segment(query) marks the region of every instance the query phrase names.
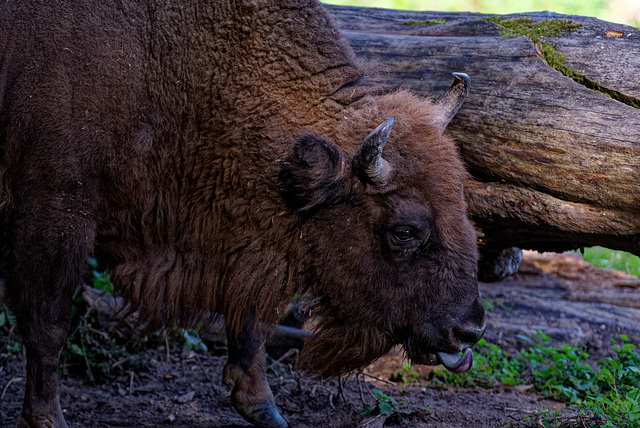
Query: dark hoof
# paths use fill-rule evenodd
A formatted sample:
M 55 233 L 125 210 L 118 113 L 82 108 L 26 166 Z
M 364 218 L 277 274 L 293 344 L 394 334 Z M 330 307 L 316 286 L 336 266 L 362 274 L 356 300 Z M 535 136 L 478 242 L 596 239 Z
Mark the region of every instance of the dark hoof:
M 289 426 L 286 421 L 278 411 L 274 403 L 265 400 L 245 406 L 239 406 L 234 403 L 237 411 L 248 421 L 260 427 L 279 428 L 285 428 Z

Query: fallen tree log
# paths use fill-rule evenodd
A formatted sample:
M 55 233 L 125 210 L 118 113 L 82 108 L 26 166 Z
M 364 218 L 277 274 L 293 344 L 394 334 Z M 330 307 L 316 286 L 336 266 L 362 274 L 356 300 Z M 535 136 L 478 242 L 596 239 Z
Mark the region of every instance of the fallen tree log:
M 595 245 L 601 245 L 640 254 L 640 84 L 636 74 L 640 59 L 640 33 L 636 28 L 585 17 L 540 13 L 518 14 L 501 17 L 468 13 L 415 12 L 367 8 L 327 6 L 357 54 L 363 58 L 383 65 L 384 71 L 372 73 L 370 79 L 403 87 L 428 96 L 437 96 L 451 84 L 451 72 L 465 72 L 471 76 L 472 86 L 466 102 L 447 130 L 457 140 L 473 179 L 465 188 L 471 216 L 480 230 L 480 242 L 485 250 L 494 250 L 512 246 L 543 251 L 557 251 Z

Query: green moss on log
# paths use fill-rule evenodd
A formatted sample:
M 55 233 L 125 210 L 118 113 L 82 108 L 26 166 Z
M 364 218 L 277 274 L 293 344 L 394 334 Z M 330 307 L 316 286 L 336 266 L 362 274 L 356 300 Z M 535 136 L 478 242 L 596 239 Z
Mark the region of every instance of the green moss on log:
M 501 37 L 510 38 L 520 36 L 524 36 L 535 42 L 540 41 L 540 37 L 558 37 L 570 32 L 572 32 L 581 27 L 581 24 L 576 24 L 569 20 L 557 19 L 551 19 L 539 21 L 534 23 L 530 18 L 525 17 L 505 19 L 500 16 L 494 16 L 485 19 L 498 25 L 504 29 L 500 33 Z
M 419 21 L 415 20 L 411 20 L 403 22 L 403 25 L 424 26 L 431 26 L 436 25 L 445 24 L 447 21 L 443 19 L 433 19 L 429 20 Z
M 500 16 L 493 16 L 485 19 L 503 28 L 499 34 L 506 39 L 521 36 L 527 37 L 534 45 L 536 49 L 547 65 L 591 90 L 601 93 L 615 100 L 636 108 L 640 108 L 640 101 L 616 91 L 606 88 L 591 80 L 582 74 L 564 65 L 565 56 L 559 52 L 547 41 L 541 39 L 541 37 L 558 37 L 574 31 L 582 26 L 569 20 L 557 19 L 542 20 L 535 23 L 529 18 L 525 17 L 505 19 Z
M 511 38 L 521 36 L 527 37 L 534 45 L 547 64 L 549 66 L 561 72 L 568 77 L 573 77 L 576 73 L 563 65 L 565 59 L 564 55 L 554 49 L 550 43 L 541 39 L 541 37 L 557 37 L 573 31 L 582 26 L 579 24 L 575 24 L 568 20 L 556 19 L 543 20 L 535 23 L 529 18 L 525 17 L 506 19 L 500 16 L 494 16 L 485 19 L 503 28 L 499 35 L 505 38 Z

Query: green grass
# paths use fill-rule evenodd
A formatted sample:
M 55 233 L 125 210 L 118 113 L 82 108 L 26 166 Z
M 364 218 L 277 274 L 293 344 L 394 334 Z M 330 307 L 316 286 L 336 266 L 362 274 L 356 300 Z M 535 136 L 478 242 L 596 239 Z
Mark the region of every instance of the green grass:
M 635 276 L 640 277 L 640 257 L 634 255 L 626 252 L 613 250 L 597 246 L 582 249 L 579 253 L 585 260 L 596 267 L 620 270 Z
M 581 349 L 565 345 L 558 347 L 549 346 L 550 340 L 544 333 L 539 332 L 531 341 L 531 345 L 511 356 L 498 346 L 481 339 L 476 348 L 474 367 L 467 373 L 460 375 L 454 375 L 443 370 L 434 371 L 431 382 L 436 384 L 468 387 L 476 385 L 488 387 L 522 385 L 531 385 L 544 396 L 569 403 L 572 409 L 577 410 L 577 418 L 583 424 L 575 426 L 627 428 L 640 427 L 640 355 L 635 345 L 631 344 L 626 336 L 622 335 L 620 342 L 612 340 L 614 356 L 596 362 L 595 367 L 587 361 L 590 356 Z M 543 426 L 556 426 L 559 415 L 544 410 L 538 417 L 543 422 Z

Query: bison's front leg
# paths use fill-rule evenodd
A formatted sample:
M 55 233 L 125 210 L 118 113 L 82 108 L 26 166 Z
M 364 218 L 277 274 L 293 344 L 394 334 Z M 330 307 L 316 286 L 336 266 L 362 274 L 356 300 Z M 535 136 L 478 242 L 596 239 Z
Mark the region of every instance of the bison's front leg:
M 22 413 L 17 425 L 20 428 L 67 428 L 59 402 L 58 395 L 57 370 L 60 352 L 67 336 L 68 324 L 64 319 L 57 325 L 39 326 L 43 330 L 36 332 L 34 330 L 24 333 L 25 328 L 21 328 L 27 360 L 27 380 L 23 405 Z M 28 324 L 23 316 L 22 324 Z
M 223 377 L 225 384 L 232 389 L 232 402 L 237 411 L 247 420 L 256 425 L 264 427 L 287 427 L 287 423 L 277 410 L 274 397 L 266 379 L 266 360 L 262 335 L 255 331 L 255 324 L 251 321 L 238 332 L 227 329 L 228 345 L 228 362 L 225 367 Z
M 8 302 L 16 315 L 18 328 L 26 354 L 26 385 L 22 411 L 18 424 L 19 428 L 60 428 L 67 427 L 59 404 L 57 370 L 60 353 L 66 341 L 71 313 L 73 291 L 86 265 L 86 259 L 92 244 L 93 228 L 83 215 L 74 216 L 64 203 L 64 196 L 56 197 L 56 205 L 47 204 L 47 199 L 43 197 L 28 205 L 29 209 L 19 210 L 26 198 L 25 191 L 16 201 L 16 220 L 9 225 L 7 258 L 4 265 Z M 57 204 L 64 208 L 56 211 Z

